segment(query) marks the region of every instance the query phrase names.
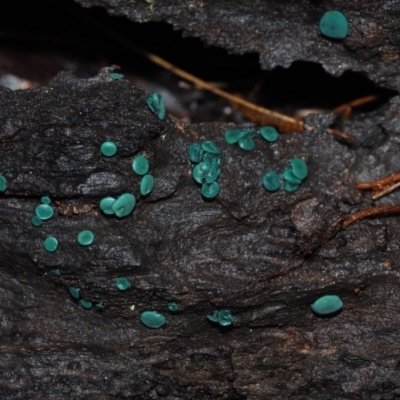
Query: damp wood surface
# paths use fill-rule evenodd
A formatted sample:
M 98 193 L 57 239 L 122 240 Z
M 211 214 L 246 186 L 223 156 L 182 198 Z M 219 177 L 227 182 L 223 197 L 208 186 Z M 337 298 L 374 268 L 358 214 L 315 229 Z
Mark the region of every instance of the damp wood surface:
M 283 135 L 272 145 L 257 136 L 255 151 L 247 152 L 224 142 L 223 132 L 235 124 L 217 123 L 187 123 L 169 115 L 162 122 L 146 107 L 146 93 L 126 80 L 112 81 L 108 67 L 91 79 L 80 79 L 64 71 L 43 87 L 27 91 L 0 90 L 0 172 L 7 177 L 8 189 L 0 198 L 0 323 L 0 398 L 5 399 L 80 398 L 261 399 L 394 399 L 400 395 L 399 221 L 400 216 L 366 219 L 325 236 L 328 229 L 340 219 L 372 205 L 400 204 L 400 193 L 394 192 L 376 202 L 356 188 L 356 182 L 372 180 L 400 170 L 400 104 L 397 96 L 375 111 L 357 116 L 342 125 L 359 139 L 357 145 L 346 145 L 325 132 L 335 118 L 332 114 L 309 115 L 304 122 L 315 127 L 315 131 Z M 349 17 L 350 27 L 357 32 L 357 22 L 365 23 L 371 35 L 351 34 L 342 44 L 321 39 L 315 28 L 324 9 L 323 2 L 246 2 L 154 1 L 153 9 L 144 1 L 78 1 L 85 6 L 103 5 L 112 14 L 125 15 L 138 22 L 163 19 L 189 34 L 238 53 L 258 51 L 263 69 L 311 58 L 332 72 L 337 74 L 348 68 L 362 72 L 391 90 L 400 90 L 397 38 L 399 8 L 395 2 L 334 2 Z M 223 152 L 218 197 L 205 202 L 191 174 L 194 165 L 188 160 L 187 149 L 190 143 L 213 140 Z M 261 179 L 270 170 L 282 173 L 296 156 L 305 159 L 310 173 L 297 192 L 266 192 Z M 131 216 L 121 219 L 103 215 L 97 204 L 106 196 L 116 197 L 128 191 L 139 199 Z M 329 319 L 313 315 L 309 305 L 325 294 L 338 294 L 344 303 L 343 311 Z M 140 178 L 132 171 L 132 159 L 139 154 L 148 158 L 155 190 L 145 198 L 139 195 Z M 35 228 L 30 221 L 43 195 L 51 197 L 54 217 Z M 154 309 L 167 317 L 166 326 L 153 331 L 140 324 L 140 312 Z M 226 330 L 214 325 L 205 317 L 222 308 L 231 310 L 235 324 Z M 86 310 L 68 294 L 68 287 L 79 287 L 83 298 L 104 304 L 104 310 Z M 81 248 L 75 237 L 86 228 L 96 235 L 93 244 Z M 108 158 L 101 155 L 100 145 L 110 139 L 119 146 L 116 156 Z M 53 253 L 45 252 L 42 241 L 48 236 L 57 237 L 60 247 Z M 119 276 L 128 278 L 131 288 L 121 293 L 114 284 Z M 174 315 L 167 310 L 172 301 L 181 307 Z M 270 32 L 285 27 L 285 35 Z M 53 269 L 61 269 L 61 277 L 51 273 Z M 255 41 L 258 25 L 264 27 Z M 243 24 L 244 16 L 254 24 Z

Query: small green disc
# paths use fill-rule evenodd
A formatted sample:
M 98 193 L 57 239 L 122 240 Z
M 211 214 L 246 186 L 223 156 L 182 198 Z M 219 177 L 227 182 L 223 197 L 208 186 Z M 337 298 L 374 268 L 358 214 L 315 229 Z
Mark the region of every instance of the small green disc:
M 153 93 L 146 98 L 146 102 L 148 106 L 151 111 L 152 112 L 157 115 L 160 120 L 162 120 L 165 118 L 166 112 L 165 106 L 163 98 L 160 94 L 156 93 Z
M 284 183 L 284 190 L 288 192 L 295 192 L 299 187 L 299 185 L 298 184 L 294 184 L 286 181 Z
M 51 202 L 51 200 L 49 196 L 44 196 L 40 198 L 42 199 L 41 200 L 42 204 L 44 204 L 49 205 Z
M 99 309 L 104 309 L 104 306 L 102 302 L 98 302 L 100 303 L 95 304 L 95 307 Z
M 142 323 L 147 327 L 153 329 L 157 329 L 165 325 L 166 323 L 166 318 L 161 314 L 155 311 L 145 311 L 141 313 L 141 317 L 140 318 Z
M 103 142 L 100 149 L 102 154 L 107 157 L 111 157 L 115 155 L 117 151 L 117 146 L 114 142 L 110 141 L 106 141 L 104 142 Z
M 229 129 L 225 131 L 224 135 L 225 141 L 229 144 L 234 144 L 238 142 L 238 140 L 244 137 L 249 133 L 249 129 L 237 128 L 233 128 L 235 129 Z
M 255 144 L 253 140 L 251 139 L 247 139 L 245 136 L 244 138 L 240 138 L 238 141 L 238 144 L 240 148 L 247 151 L 251 151 L 254 150 L 255 146 Z
M 281 181 L 279 176 L 276 172 L 272 171 L 269 171 L 264 175 L 263 180 L 263 184 L 266 190 L 269 191 L 275 191 L 279 189 L 281 185 Z
M 188 154 L 190 161 L 194 163 L 198 163 L 202 161 L 202 159 L 204 151 L 202 148 L 201 144 L 196 143 L 192 143 L 188 148 Z
M 216 182 L 212 182 L 211 184 L 205 183 L 202 186 L 201 192 L 202 196 L 208 199 L 215 198 L 218 194 L 220 190 L 219 184 Z
M 132 165 L 132 167 L 135 173 L 139 175 L 146 175 L 149 169 L 149 165 L 148 161 L 145 157 L 141 156 L 138 156 L 134 158 Z
M 203 156 L 203 160 L 204 162 L 208 162 L 212 165 L 216 166 L 218 168 L 221 163 L 222 159 L 222 154 L 218 155 L 206 152 L 205 152 Z
M 283 174 L 283 178 L 288 182 L 293 184 L 297 184 L 297 185 L 301 184 L 302 180 L 296 177 L 294 174 L 292 169 L 286 169 Z
M 212 322 L 218 323 L 218 311 L 216 311 L 211 315 L 207 315 L 207 319 L 211 321 Z
M 120 218 L 128 216 L 133 210 L 134 209 L 136 204 L 136 200 L 135 196 L 129 193 L 124 193 L 126 194 L 123 194 L 113 203 L 112 208 L 116 216 Z
M 99 204 L 100 209 L 102 210 L 104 214 L 108 215 L 112 215 L 114 214 L 114 210 L 112 208 L 116 200 L 114 198 L 110 197 L 106 197 L 101 200 Z
M 202 142 L 201 146 L 204 151 L 213 154 L 220 155 L 221 153 L 221 151 L 215 143 L 211 141 L 206 141 Z
M 293 172 L 293 174 L 298 178 L 302 180 L 306 178 L 308 174 L 308 168 L 306 164 L 303 159 L 299 158 L 295 158 L 290 162 Z
M 53 215 L 54 213 L 52 207 L 46 204 L 42 204 L 38 206 L 37 206 L 35 210 L 36 215 L 42 220 L 46 220 L 50 219 Z
M 31 221 L 32 225 L 37 226 L 35 227 L 40 227 L 42 225 L 42 221 L 39 217 L 35 215 L 35 216 L 32 217 Z
M 62 276 L 61 275 L 61 270 L 59 269 L 55 269 L 53 270 L 52 271 L 53 275 L 57 276 L 58 277 Z
M 194 167 L 193 172 L 193 177 L 196 182 L 201 183 L 208 181 L 208 183 L 210 183 L 216 180 L 219 174 L 219 169 L 208 162 L 202 162 L 200 163 Z
M 140 183 L 140 194 L 143 196 L 145 196 L 151 193 L 153 189 L 154 183 L 154 179 L 152 175 L 148 174 L 143 177 Z
M 124 74 L 120 73 L 113 72 L 108 75 L 114 80 L 119 80 L 123 78 L 124 78 Z
M 311 306 L 312 310 L 316 313 L 320 315 L 325 315 L 333 313 L 338 311 L 343 307 L 343 303 L 341 299 L 336 295 L 325 295 L 316 300 Z
M 261 127 L 259 130 L 260 134 L 266 141 L 270 142 L 274 142 L 278 139 L 279 135 L 279 134 L 275 128 L 271 126 L 264 126 L 266 127 Z
M 77 235 L 77 239 L 78 243 L 82 246 L 87 246 L 93 243 L 94 237 L 94 235 L 92 231 L 90 230 L 83 230 Z
M 233 324 L 233 317 L 230 311 L 228 310 L 220 310 L 218 313 L 218 322 L 220 325 L 224 327 L 229 326 Z
M 2 175 L 0 175 L 0 192 L 5 192 L 7 188 L 7 182 L 6 178 Z
M 88 309 L 92 308 L 92 302 L 90 300 L 82 299 L 80 301 L 81 306 L 86 309 Z
M 117 278 L 116 283 L 117 288 L 121 291 L 126 291 L 130 286 L 130 284 L 127 278 L 123 277 L 119 277 L 121 278 Z
M 344 39 L 348 34 L 349 29 L 348 22 L 344 14 L 339 11 L 335 10 L 331 10 L 326 12 L 323 16 L 320 21 L 320 30 L 323 35 L 330 38 L 337 39 Z
M 80 295 L 80 289 L 75 287 L 69 287 L 69 291 L 72 297 L 76 299 L 79 299 Z
M 44 247 L 46 251 L 50 252 L 54 252 L 57 250 L 58 246 L 58 240 L 54 237 L 50 236 L 46 238 L 44 242 Z
M 168 307 L 169 311 L 173 313 L 177 312 L 179 309 L 180 308 L 178 304 L 174 302 L 170 303 L 169 302 Z

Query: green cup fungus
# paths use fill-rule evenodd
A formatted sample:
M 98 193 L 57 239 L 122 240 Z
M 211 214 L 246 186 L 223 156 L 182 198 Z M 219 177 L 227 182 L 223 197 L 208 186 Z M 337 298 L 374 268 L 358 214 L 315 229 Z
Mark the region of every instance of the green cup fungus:
M 69 291 L 71 296 L 76 299 L 79 299 L 80 295 L 80 289 L 75 287 L 69 287 Z
M 271 192 L 275 191 L 279 189 L 281 185 L 281 181 L 279 176 L 276 172 L 272 171 L 269 171 L 264 175 L 263 180 L 263 184 L 266 190 Z
M 276 129 L 272 126 L 263 126 L 265 127 L 261 127 L 259 130 L 260 135 L 268 142 L 274 142 L 279 138 L 279 134 Z
M 217 323 L 221 326 L 224 327 L 231 326 L 233 323 L 233 317 L 230 311 L 228 310 L 219 310 L 221 311 L 216 311 L 211 315 L 207 315 L 207 319 L 211 321 L 212 322 Z
M 297 184 L 298 185 L 302 183 L 302 180 L 296 177 L 294 174 L 292 169 L 286 169 L 283 174 L 283 178 L 288 182 L 293 184 Z
M 189 160 L 194 163 L 198 163 L 202 161 L 202 156 L 203 158 L 204 151 L 200 143 L 192 143 L 188 148 L 188 152 Z
M 98 302 L 100 303 L 96 303 L 95 306 L 96 308 L 100 309 L 104 309 L 104 306 L 102 302 Z
M 202 142 L 201 146 L 204 151 L 204 152 L 213 154 L 218 155 L 222 154 L 221 153 L 221 151 L 215 143 L 211 141 L 206 141 Z
M 285 181 L 284 184 L 284 190 L 291 193 L 296 191 L 299 188 L 299 184 L 296 184 Z
M 6 178 L 2 175 L 0 175 L 0 192 L 5 192 L 7 188 L 7 182 Z
M 293 174 L 298 178 L 302 180 L 303 180 L 307 177 L 308 173 L 308 168 L 306 164 L 303 159 L 299 158 L 295 158 L 290 162 L 293 172 Z
M 170 312 L 174 313 L 178 312 L 180 307 L 179 306 L 177 303 L 173 302 L 168 304 L 168 308 Z
M 112 205 L 112 209 L 117 217 L 120 218 L 128 216 L 133 210 L 134 209 L 136 204 L 136 200 L 135 196 L 129 193 L 125 193 L 120 196 Z
M 335 39 L 344 39 L 348 34 L 349 29 L 348 22 L 346 18 L 343 13 L 337 10 L 331 10 L 326 12 L 323 16 L 320 21 L 320 31 L 324 36 Z
M 152 113 L 156 114 L 159 119 L 162 120 L 165 118 L 166 112 L 164 101 L 162 96 L 161 95 L 157 93 L 153 93 L 146 98 L 146 102 L 148 106 Z
M 134 158 L 132 165 L 133 169 L 135 173 L 142 176 L 143 175 L 147 174 L 149 169 L 149 165 L 148 161 L 145 157 L 141 156 L 138 156 Z
M 215 198 L 218 194 L 220 190 L 220 187 L 218 183 L 216 182 L 212 182 L 211 184 L 205 183 L 203 183 L 201 191 L 202 196 L 208 199 L 210 199 Z
M 102 210 L 104 214 L 108 215 L 112 215 L 114 214 L 114 210 L 112 208 L 116 200 L 114 198 L 110 197 L 106 197 L 101 200 L 99 204 L 100 209 Z
M 93 243 L 94 237 L 94 235 L 92 231 L 90 230 L 83 230 L 77 235 L 77 239 L 78 243 L 82 246 L 87 246 Z
M 201 184 L 205 182 L 206 183 L 210 184 L 215 181 L 218 177 L 220 172 L 219 168 L 215 167 L 215 166 L 208 162 L 202 162 L 200 163 L 194 167 L 193 172 L 193 177 L 195 181 Z
M 46 251 L 50 252 L 54 252 L 57 250 L 58 246 L 58 241 L 55 237 L 51 236 L 50 236 L 45 239 L 43 244 Z
M 255 144 L 253 140 L 256 134 L 256 131 L 254 130 L 249 130 L 246 135 L 240 138 L 237 142 L 240 148 L 247 151 L 251 151 L 254 150 L 255 146 Z
M 53 275 L 57 276 L 58 277 L 62 276 L 61 275 L 61 270 L 59 269 L 55 269 L 53 270 L 52 271 Z
M 35 214 L 42 220 L 46 220 L 50 219 L 53 215 L 54 213 L 52 207 L 46 204 L 41 204 L 35 208 Z
M 154 179 L 152 175 L 148 174 L 144 176 L 143 177 L 140 183 L 140 193 L 142 196 L 146 196 L 152 192 L 154 185 Z
M 206 152 L 205 154 L 204 152 L 203 160 L 204 162 L 208 162 L 212 165 L 216 166 L 218 169 L 222 161 L 222 154 L 218 155 Z
M 224 132 L 224 137 L 226 142 L 231 145 L 237 143 L 239 139 L 241 139 L 247 135 L 251 129 L 235 128 L 233 129 L 229 129 Z
M 51 200 L 49 196 L 42 196 L 41 199 L 41 203 L 44 204 L 49 205 L 51 202 Z
M 124 74 L 120 73 L 113 72 L 108 75 L 114 80 L 119 80 L 123 78 L 124 78 Z
M 130 284 L 127 278 L 123 277 L 119 277 L 121 278 L 117 278 L 116 283 L 117 288 L 121 291 L 126 291 L 130 286 Z
M 39 217 L 35 215 L 35 217 L 34 215 L 31 219 L 32 226 L 33 225 L 36 227 L 40 227 L 42 225 L 42 221 Z
M 85 309 L 91 309 L 93 304 L 92 305 L 92 301 L 88 300 L 82 298 L 80 301 L 81 306 Z
M 157 329 L 165 325 L 166 323 L 166 318 L 161 314 L 155 311 L 145 311 L 141 313 L 140 319 L 143 325 L 149 328 L 153 329 Z
M 343 307 L 343 303 L 341 299 L 336 295 L 325 295 L 316 300 L 311 306 L 312 310 L 317 314 L 322 315 L 326 315 L 334 313 L 338 311 Z
M 102 154 L 107 157 L 111 157 L 115 155 L 117 151 L 117 146 L 114 142 L 110 141 L 106 141 L 104 142 L 103 142 L 100 148 Z

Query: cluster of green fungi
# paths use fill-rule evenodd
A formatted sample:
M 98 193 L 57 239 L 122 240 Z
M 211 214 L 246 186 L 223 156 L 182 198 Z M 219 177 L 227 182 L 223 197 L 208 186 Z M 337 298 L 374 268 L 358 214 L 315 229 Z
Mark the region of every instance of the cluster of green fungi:
M 193 169 L 193 177 L 195 181 L 202 185 L 201 192 L 202 196 L 207 199 L 211 199 L 217 196 L 220 189 L 219 185 L 216 181 L 220 173 L 220 166 L 222 159 L 222 152 L 214 142 L 210 141 L 204 141 L 201 143 L 193 143 L 188 148 L 188 155 L 191 162 L 197 164 Z

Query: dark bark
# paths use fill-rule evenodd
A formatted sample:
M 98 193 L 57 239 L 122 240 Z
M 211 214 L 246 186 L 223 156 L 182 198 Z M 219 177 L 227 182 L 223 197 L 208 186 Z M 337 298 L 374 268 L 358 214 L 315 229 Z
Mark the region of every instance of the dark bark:
M 170 116 L 162 122 L 147 109 L 144 92 L 125 81 L 111 81 L 106 68 L 95 78 L 83 81 L 63 72 L 49 86 L 30 91 L 0 91 L 0 171 L 9 181 L 7 192 L 1 196 L 0 310 L 1 316 L 1 399 L 71 398 L 310 399 L 393 399 L 400 396 L 399 281 L 399 241 L 398 216 L 366 220 L 325 236 L 334 221 L 371 204 L 368 196 L 355 190 L 355 182 L 399 170 L 399 99 L 394 97 L 389 105 L 345 123 L 345 128 L 359 138 L 358 146 L 348 146 L 325 133 L 333 115 L 311 115 L 307 121 L 316 131 L 281 136 L 274 145 L 257 138 L 254 152 L 246 152 L 223 142 L 224 124 L 185 124 Z M 342 44 L 321 38 L 316 28 L 323 5 L 316 2 L 211 2 L 156 2 L 151 13 L 146 2 L 112 1 L 97 2 L 79 1 L 85 5 L 102 4 L 115 14 L 124 14 L 138 21 L 165 19 L 194 36 L 236 52 L 259 51 L 264 69 L 302 59 L 319 61 L 331 72 L 339 73 L 348 68 L 365 72 L 391 89 L 399 91 L 396 2 L 335 2 L 349 17 L 352 32 Z M 192 166 L 187 157 L 188 144 L 205 140 L 214 140 L 223 151 L 219 196 L 214 201 L 204 201 L 191 175 Z M 296 193 L 267 193 L 262 186 L 262 175 L 269 170 L 284 171 L 293 157 L 304 157 L 309 167 L 309 176 Z M 97 205 L 103 196 L 117 196 L 125 192 L 133 192 L 139 200 L 133 214 L 120 220 L 102 215 Z M 139 177 L 132 172 L 131 161 L 136 154 L 147 154 L 155 181 L 155 191 L 147 198 L 139 197 Z M 310 305 L 320 294 L 338 294 L 345 304 L 342 312 L 330 318 L 319 318 L 311 312 Z M 43 194 L 54 199 L 55 216 L 41 227 L 32 227 L 30 219 Z M 152 331 L 140 324 L 140 312 L 154 308 L 168 317 L 166 327 Z M 215 327 L 205 316 L 222 307 L 234 314 L 234 327 L 226 329 Z M 84 310 L 68 293 L 69 286 L 80 286 L 82 297 L 104 303 L 104 310 Z M 106 138 L 118 143 L 118 155 L 107 160 L 98 149 Z M 94 244 L 80 248 L 75 238 L 83 228 L 95 232 Z M 59 238 L 59 250 L 50 254 L 43 249 L 43 240 L 49 235 Z M 114 284 L 118 276 L 126 276 L 132 285 L 127 292 L 119 292 Z M 168 313 L 167 304 L 173 300 L 182 306 L 176 316 Z M 379 203 L 392 205 L 400 201 L 400 193 L 394 193 Z M 50 273 L 54 268 L 62 269 L 61 278 Z

